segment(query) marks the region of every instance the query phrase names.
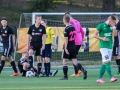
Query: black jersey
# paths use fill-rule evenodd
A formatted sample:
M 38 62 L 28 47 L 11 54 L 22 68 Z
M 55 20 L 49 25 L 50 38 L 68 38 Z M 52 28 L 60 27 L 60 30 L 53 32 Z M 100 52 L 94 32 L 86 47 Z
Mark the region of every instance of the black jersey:
M 118 31 L 117 36 L 114 37 L 114 46 L 116 46 L 120 45 L 120 22 L 118 22 L 116 26 L 116 30 Z
M 28 34 L 31 35 L 32 38 L 30 42 L 42 42 L 42 35 L 47 33 L 46 32 L 46 31 L 44 26 L 40 24 L 41 25 L 37 28 L 36 29 L 35 25 L 36 24 L 32 25 L 29 27 Z
M 68 39 L 68 46 L 66 47 L 72 46 L 70 47 L 75 46 L 75 28 L 72 26 L 70 25 L 66 27 L 64 31 L 64 37 L 67 37 Z
M 30 61 L 21 59 L 19 60 L 18 61 L 18 65 L 21 65 L 25 62 L 30 63 L 28 62 Z
M 12 28 L 8 26 L 7 25 L 5 29 L 2 28 L 4 27 L 0 27 L 0 34 L 2 38 L 3 46 L 6 47 L 10 47 L 11 45 L 11 48 L 13 43 L 12 42 L 12 36 L 14 33 Z

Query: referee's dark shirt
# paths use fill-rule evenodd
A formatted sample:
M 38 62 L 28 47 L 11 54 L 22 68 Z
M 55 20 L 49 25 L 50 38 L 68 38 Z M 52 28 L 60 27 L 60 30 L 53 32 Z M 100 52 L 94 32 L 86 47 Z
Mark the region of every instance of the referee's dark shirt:
M 114 37 L 114 46 L 116 46 L 120 45 L 120 22 L 118 22 L 116 26 L 116 29 L 118 32 L 117 36 Z
M 33 43 L 37 42 L 35 43 L 40 42 L 42 43 L 42 35 L 47 33 L 46 32 L 46 31 L 44 26 L 40 24 L 40 25 L 37 29 L 35 26 L 35 24 L 30 26 L 27 34 L 31 35 L 32 38 L 30 42 L 35 42 Z
M 5 29 L 2 28 L 4 27 L 0 27 L 0 34 L 2 38 L 3 46 L 6 47 L 12 47 L 12 43 L 13 45 L 12 40 L 12 36 L 14 33 L 12 28 L 8 26 L 7 25 Z

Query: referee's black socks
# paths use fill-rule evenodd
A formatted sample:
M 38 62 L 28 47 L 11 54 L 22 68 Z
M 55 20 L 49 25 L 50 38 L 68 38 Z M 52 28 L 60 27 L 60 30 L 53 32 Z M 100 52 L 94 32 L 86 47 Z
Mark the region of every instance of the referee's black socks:
M 67 71 L 68 73 L 68 66 L 67 65 L 63 65 L 63 69 L 64 77 L 67 78 L 68 78 Z
M 78 74 L 78 70 L 76 66 L 76 65 L 73 64 L 75 72 L 75 74 Z
M 11 65 L 15 73 L 17 73 L 18 72 L 14 61 L 13 62 L 12 60 Z
M 82 71 L 83 73 L 85 71 L 81 64 L 79 63 L 77 63 L 76 67 Z
M 117 58 L 116 63 L 118 67 L 118 72 L 120 72 L 120 59 L 118 59 Z
M 5 64 L 5 60 L 1 60 L 0 69 L 0 74 Z
M 38 63 L 37 66 L 38 70 L 37 74 L 39 75 L 42 67 L 42 63 Z
M 47 64 L 47 75 L 50 75 L 50 70 L 51 66 L 49 61 Z

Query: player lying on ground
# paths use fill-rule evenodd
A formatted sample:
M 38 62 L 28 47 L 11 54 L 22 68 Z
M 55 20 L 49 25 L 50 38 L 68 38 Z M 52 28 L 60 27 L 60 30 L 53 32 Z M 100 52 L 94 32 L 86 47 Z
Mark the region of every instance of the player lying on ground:
M 20 72 L 22 76 L 26 76 L 26 72 L 31 70 L 31 71 L 35 73 L 36 76 L 37 74 L 37 69 L 34 65 L 33 67 L 33 62 L 31 62 L 28 58 L 29 55 L 27 51 L 25 51 L 22 53 L 22 57 L 18 60 L 18 64 L 19 72 Z M 57 74 L 57 70 L 56 70 L 51 73 L 50 74 L 51 76 L 55 76 Z M 40 71 L 42 72 L 40 73 L 44 75 L 46 73 L 44 71 Z
M 55 35 L 53 29 L 52 28 L 47 26 L 47 21 L 44 19 L 42 19 L 41 22 L 42 25 L 45 26 L 46 30 L 46 39 L 45 48 L 42 52 L 42 56 L 44 64 L 45 71 L 45 75 L 43 75 L 48 77 L 50 74 L 50 69 L 51 67 L 50 60 L 52 52 L 52 49 L 56 48 L 55 47 L 54 43 L 55 39 Z
M 106 70 L 110 78 L 110 82 L 114 82 L 117 81 L 117 78 L 113 77 L 112 73 L 111 72 L 111 65 L 110 65 L 112 54 L 112 32 L 114 35 L 115 29 L 114 31 L 115 27 L 114 29 L 115 25 L 115 22 L 116 18 L 112 15 L 110 16 L 109 16 L 106 22 L 102 23 L 97 26 L 97 29 L 94 34 L 94 37 L 98 39 L 100 42 L 99 41 L 100 52 L 102 56 L 102 64 L 100 70 L 100 72 L 97 80 L 95 81 L 98 83 L 103 83 L 105 82 L 102 78 L 105 72 Z
M 63 22 L 66 26 L 64 32 L 64 37 L 65 43 L 63 55 L 63 69 L 64 77 L 59 80 L 68 80 L 68 75 L 67 74 L 68 70 L 67 61 L 68 59 L 72 59 L 72 63 L 79 69 L 77 70 L 81 70 L 83 73 L 83 79 L 86 79 L 87 77 L 87 71 L 83 68 L 81 64 L 79 63 L 78 62 L 76 58 L 76 53 L 75 38 L 75 28 L 74 27 L 70 25 L 70 17 L 67 15 L 66 14 L 63 18 Z
M 80 22 L 74 19 L 69 12 L 66 12 L 65 15 L 68 15 L 70 18 L 70 24 L 74 27 L 76 32 L 75 39 L 76 51 L 76 55 L 78 55 L 79 50 L 83 42 L 83 41 L 85 34 L 84 36 L 84 32 L 80 23 Z M 75 73 L 70 76 L 73 76 L 78 77 L 80 75 L 81 71 L 77 69 L 78 68 L 74 65 L 73 64 L 75 72 Z
M 118 15 L 113 14 L 116 18 L 116 23 L 115 21 L 116 26 L 114 27 L 116 30 L 116 34 L 114 34 L 114 39 L 113 52 L 114 59 L 116 60 L 116 63 L 118 67 L 118 72 L 113 76 L 120 76 L 120 22 L 117 16 Z
M 15 44 L 15 36 L 13 30 L 10 26 L 7 25 L 7 20 L 5 17 L 1 18 L 1 22 L 2 26 L 0 28 L 0 40 L 2 40 L 3 44 L 3 49 L 4 47 L 3 54 L 1 57 L 0 70 L 0 74 L 5 64 L 6 57 L 8 59 L 14 71 L 14 73 L 10 76 L 18 76 L 18 72 L 14 61 L 11 55 L 12 51 L 14 50 Z

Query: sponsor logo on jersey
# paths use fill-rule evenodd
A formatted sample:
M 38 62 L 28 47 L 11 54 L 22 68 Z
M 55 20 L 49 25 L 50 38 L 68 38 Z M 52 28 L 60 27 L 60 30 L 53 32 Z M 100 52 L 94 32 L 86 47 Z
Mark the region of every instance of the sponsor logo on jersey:
M 34 29 L 31 31 L 36 31 Z
M 108 36 L 112 36 L 112 35 L 111 31 L 110 33 L 105 33 L 104 36 L 107 37 Z
M 39 29 L 40 32 L 42 32 L 42 29 Z
M 36 33 L 32 32 L 32 35 L 42 35 L 42 33 Z

